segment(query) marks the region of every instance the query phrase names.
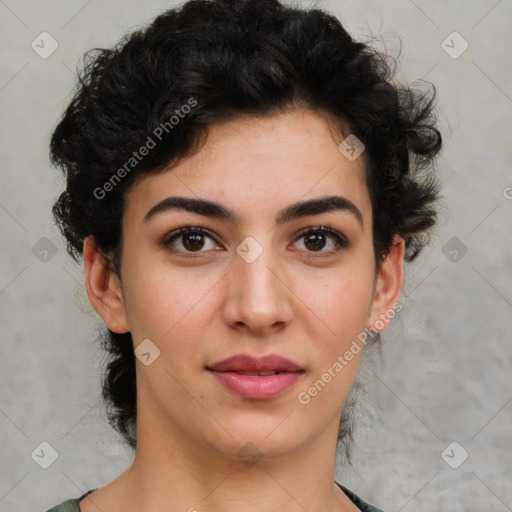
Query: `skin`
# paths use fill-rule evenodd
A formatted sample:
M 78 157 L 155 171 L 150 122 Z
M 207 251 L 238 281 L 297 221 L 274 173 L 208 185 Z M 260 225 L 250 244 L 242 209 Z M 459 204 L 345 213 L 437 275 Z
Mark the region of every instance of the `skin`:
M 135 347 L 148 338 L 160 349 L 160 355 L 147 367 L 137 358 L 138 444 L 133 464 L 114 481 L 92 493 L 80 503 L 82 512 L 189 511 L 271 511 L 358 510 L 333 482 L 336 445 L 341 410 L 358 371 L 362 350 L 305 406 L 298 401 L 299 392 L 308 390 L 366 328 L 372 326 L 398 302 L 403 283 L 404 240 L 396 235 L 392 249 L 376 273 L 374 263 L 372 235 L 372 207 L 364 176 L 364 154 L 352 162 L 337 149 L 343 137 L 334 133 L 327 115 L 302 108 L 273 116 L 243 117 L 213 125 L 201 150 L 165 171 L 140 179 L 128 190 L 123 218 L 123 243 L 120 278 L 111 271 L 91 236 L 84 243 L 86 287 L 90 302 L 109 328 L 117 333 L 131 332 Z M 250 401 L 233 394 L 217 383 L 205 367 L 239 352 L 257 355 L 276 353 L 295 361 L 306 371 L 299 383 L 275 399 Z M 362 213 L 363 228 L 351 212 L 331 211 L 296 219 L 277 227 L 275 214 L 293 202 L 338 194 L 352 201 Z M 170 195 L 210 199 L 232 209 L 240 217 L 236 223 L 178 210 L 164 211 L 145 222 L 146 212 Z M 165 248 L 160 239 L 181 227 L 199 225 L 211 231 L 215 238 L 203 237 L 204 245 L 194 252 L 183 235 Z M 328 234 L 323 245 L 299 235 L 302 230 L 324 225 L 347 237 L 350 247 L 337 249 L 336 241 Z M 250 235 L 264 250 L 251 264 L 237 254 L 236 247 Z M 257 448 L 260 459 L 249 467 L 237 453 L 249 442 Z

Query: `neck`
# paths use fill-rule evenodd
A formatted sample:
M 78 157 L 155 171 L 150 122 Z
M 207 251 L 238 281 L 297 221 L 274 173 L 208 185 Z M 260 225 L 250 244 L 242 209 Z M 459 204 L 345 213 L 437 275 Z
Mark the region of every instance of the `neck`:
M 111 484 L 108 501 L 102 501 L 109 510 L 128 512 L 142 510 L 149 512 L 168 512 L 179 510 L 190 512 L 218 512 L 232 510 L 239 512 L 282 511 L 292 512 L 308 510 L 349 511 L 357 510 L 348 498 L 334 483 L 334 468 L 338 422 L 333 421 L 333 428 L 323 431 L 321 435 L 310 443 L 285 454 L 273 455 L 269 444 L 261 451 L 253 445 L 246 444 L 243 451 L 226 449 L 226 439 L 215 446 L 223 446 L 223 450 L 203 444 L 202 440 L 192 437 L 189 430 L 173 431 L 160 419 L 142 418 L 142 413 L 138 418 L 137 434 L 138 440 L 137 450 L 133 464 Z

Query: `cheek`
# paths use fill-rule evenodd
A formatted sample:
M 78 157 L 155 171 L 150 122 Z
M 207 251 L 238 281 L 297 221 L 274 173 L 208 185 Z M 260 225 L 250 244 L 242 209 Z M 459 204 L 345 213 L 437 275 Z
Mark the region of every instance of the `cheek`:
M 350 339 L 354 338 L 367 326 L 370 310 L 373 284 L 367 271 L 348 270 L 331 276 L 327 279 L 318 281 L 314 287 L 305 288 L 307 292 L 305 302 L 317 319 L 315 325 L 322 326 L 323 330 L 330 342 L 338 345 L 343 345 Z
M 188 340 L 194 340 L 194 333 L 201 331 L 201 326 L 207 319 L 208 305 L 212 298 L 212 288 L 216 282 L 212 272 L 202 274 L 191 269 L 178 270 L 152 264 L 132 268 L 124 290 L 126 310 L 132 333 L 135 339 L 152 338 L 162 347 L 171 338 L 179 338 L 183 340 L 184 335 Z
M 360 272 L 340 273 L 336 277 L 315 287 L 315 291 L 308 294 L 306 303 L 311 309 L 307 322 L 312 329 L 309 335 L 314 350 L 310 355 L 313 362 L 312 371 L 309 379 L 298 391 L 297 399 L 300 406 L 298 410 L 309 416 L 337 416 L 352 386 L 357 374 L 364 347 L 359 336 L 366 329 L 370 311 L 370 305 L 372 286 L 371 276 L 361 270 Z

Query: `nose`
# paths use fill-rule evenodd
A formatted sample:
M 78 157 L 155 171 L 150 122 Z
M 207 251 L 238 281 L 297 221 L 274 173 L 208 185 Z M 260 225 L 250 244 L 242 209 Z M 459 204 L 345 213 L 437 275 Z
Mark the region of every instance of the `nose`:
M 287 276 L 283 265 L 279 264 L 278 257 L 272 250 L 269 243 L 253 261 L 245 257 L 242 251 L 234 256 L 233 267 L 226 277 L 228 281 L 226 300 L 224 310 L 225 321 L 230 327 L 241 331 L 245 330 L 254 336 L 263 336 L 276 333 L 284 328 L 291 320 L 293 312 L 292 305 L 293 294 L 289 277 Z M 251 251 L 255 250 L 253 245 Z

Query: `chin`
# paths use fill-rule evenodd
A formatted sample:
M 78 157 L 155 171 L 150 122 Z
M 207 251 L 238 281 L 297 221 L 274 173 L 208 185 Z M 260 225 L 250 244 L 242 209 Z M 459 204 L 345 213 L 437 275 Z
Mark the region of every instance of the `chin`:
M 246 421 L 237 425 L 227 423 L 224 428 L 230 433 L 232 437 L 225 433 L 221 434 L 221 439 L 210 440 L 213 448 L 224 456 L 241 460 L 250 459 L 274 459 L 290 455 L 299 450 L 304 444 L 308 444 L 308 438 L 312 443 L 317 436 L 313 433 L 309 436 L 305 435 L 304 429 L 300 429 L 294 424 L 290 422 L 286 424 L 288 420 L 283 421 L 287 414 L 283 414 L 281 418 L 258 422 L 253 419 L 249 425 Z

